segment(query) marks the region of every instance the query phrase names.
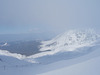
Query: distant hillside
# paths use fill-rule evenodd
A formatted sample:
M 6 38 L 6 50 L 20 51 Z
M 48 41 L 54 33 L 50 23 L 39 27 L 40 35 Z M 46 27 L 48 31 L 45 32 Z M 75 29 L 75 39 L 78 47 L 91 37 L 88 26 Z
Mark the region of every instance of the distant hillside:
M 8 42 L 8 45 L 6 46 L 0 46 L 0 49 L 3 50 L 7 50 L 13 53 L 16 53 L 28 56 L 34 54 L 41 52 L 39 50 L 40 41 L 18 41 L 16 42 Z M 2 44 L 2 43 L 1 42 L 1 44 Z

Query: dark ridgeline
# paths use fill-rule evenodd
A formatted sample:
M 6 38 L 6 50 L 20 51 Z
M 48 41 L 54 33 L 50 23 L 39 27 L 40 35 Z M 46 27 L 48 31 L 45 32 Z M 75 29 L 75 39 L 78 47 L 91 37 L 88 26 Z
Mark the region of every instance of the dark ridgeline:
M 11 52 L 12 53 L 17 53 L 28 56 L 31 55 L 41 52 L 39 50 L 40 43 L 41 45 L 40 41 L 18 41 L 16 42 L 8 42 L 8 45 L 6 46 L 0 46 L 0 49 L 3 50 L 7 50 Z M 2 44 L 2 43 L 1 42 L 1 44 Z

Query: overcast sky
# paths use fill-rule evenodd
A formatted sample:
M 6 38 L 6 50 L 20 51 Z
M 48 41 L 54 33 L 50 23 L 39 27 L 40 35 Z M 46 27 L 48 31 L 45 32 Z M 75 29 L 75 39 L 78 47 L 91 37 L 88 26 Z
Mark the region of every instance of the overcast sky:
M 99 30 L 100 28 L 100 0 L 0 0 L 0 34 L 8 34 L 31 33 L 42 33 L 46 32 L 59 33 L 66 31 L 70 29 L 78 29 L 82 28 L 84 29 L 93 28 L 97 30 Z

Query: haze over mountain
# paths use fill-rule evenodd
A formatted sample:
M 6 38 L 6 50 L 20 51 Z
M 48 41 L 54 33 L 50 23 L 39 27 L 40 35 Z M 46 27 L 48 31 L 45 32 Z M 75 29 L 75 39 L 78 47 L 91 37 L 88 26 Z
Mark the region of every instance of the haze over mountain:
M 0 75 L 52 75 L 100 75 L 100 45 L 100 0 L 0 0 Z

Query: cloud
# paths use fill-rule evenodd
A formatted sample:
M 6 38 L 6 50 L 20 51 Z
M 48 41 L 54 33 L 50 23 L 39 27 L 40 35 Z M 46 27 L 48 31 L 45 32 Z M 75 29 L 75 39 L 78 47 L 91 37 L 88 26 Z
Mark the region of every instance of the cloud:
M 20 26 L 18 27 L 23 26 L 23 30 L 25 26 L 31 26 L 32 28 L 36 27 L 40 29 L 39 30 L 45 30 L 45 32 L 49 30 L 53 31 L 54 32 L 60 32 L 64 31 L 68 29 L 79 28 L 88 28 L 90 27 L 99 29 L 100 28 L 99 24 L 100 24 L 99 20 L 100 18 L 100 10 L 98 10 L 98 7 L 100 7 L 99 3 L 100 1 L 96 0 L 95 1 L 87 0 L 82 1 L 76 0 L 78 1 L 72 0 L 38 0 L 20 0 L 15 1 L 11 0 L 9 1 L 1 1 L 0 4 L 0 10 L 1 8 L 0 17 L 0 29 L 2 25 L 6 27 L 4 29 L 9 26 L 11 27 Z M 29 32 L 37 32 L 39 31 L 36 29 L 30 29 Z M 44 27 L 47 26 L 47 28 Z

